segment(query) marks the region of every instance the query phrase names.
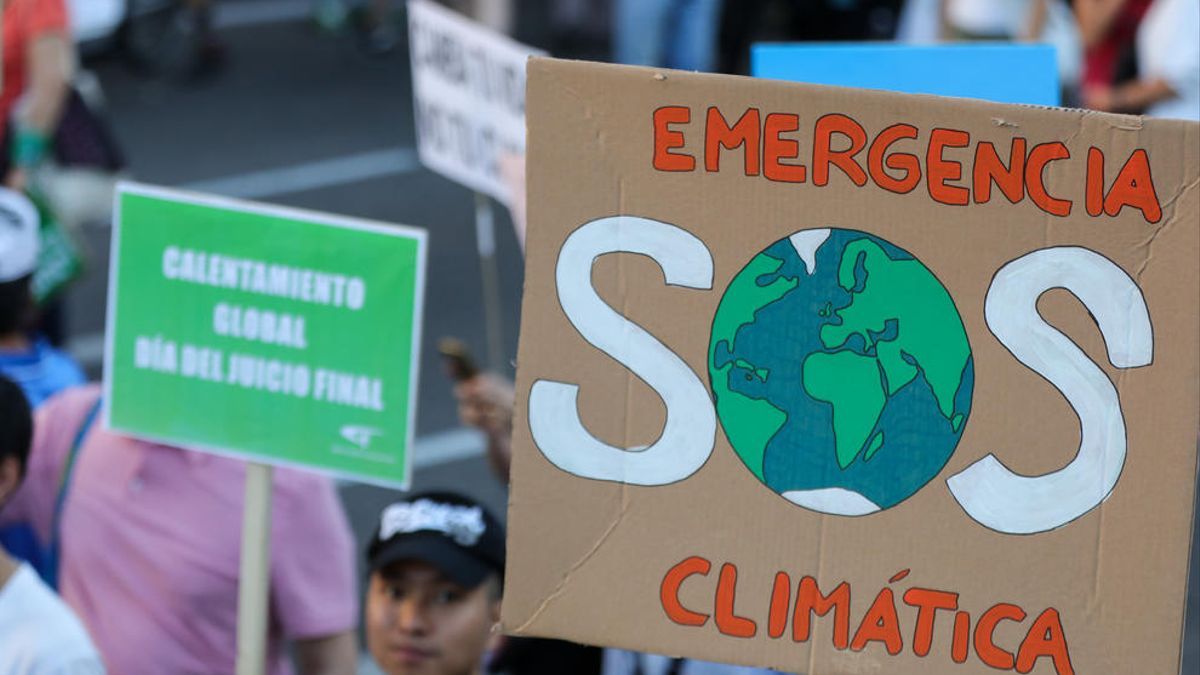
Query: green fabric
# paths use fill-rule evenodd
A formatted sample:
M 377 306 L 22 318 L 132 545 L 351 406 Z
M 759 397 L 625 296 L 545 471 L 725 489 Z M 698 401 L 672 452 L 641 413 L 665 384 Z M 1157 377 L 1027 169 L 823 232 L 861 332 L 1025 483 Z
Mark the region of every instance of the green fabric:
M 40 231 L 41 248 L 39 252 L 38 266 L 32 281 L 32 289 L 35 299 L 41 304 L 61 290 L 83 271 L 83 259 L 78 247 L 61 224 L 43 196 L 32 190 L 28 195 L 38 210 L 41 222 Z
M 18 126 L 15 131 L 11 152 L 11 161 L 14 166 L 22 168 L 29 168 L 38 165 L 45 156 L 48 149 L 50 139 L 47 135 L 32 129 Z

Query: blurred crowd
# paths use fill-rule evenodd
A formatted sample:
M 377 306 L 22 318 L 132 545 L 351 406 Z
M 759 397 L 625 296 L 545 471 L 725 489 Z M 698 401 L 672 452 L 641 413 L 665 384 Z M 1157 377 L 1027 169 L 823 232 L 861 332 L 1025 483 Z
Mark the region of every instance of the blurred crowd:
M 690 70 L 747 74 L 751 44 L 759 42 L 893 41 L 911 44 L 972 41 L 1048 43 L 1056 48 L 1064 105 L 1114 112 L 1196 119 L 1200 114 L 1197 34 L 1198 9 L 1195 0 L 738 0 L 441 0 L 445 4 L 491 28 L 559 55 Z M 68 0 L 67 5 L 77 14 L 72 31 L 87 43 L 85 52 L 115 41 L 146 72 L 188 78 L 220 71 L 226 56 L 213 24 L 223 0 Z M 325 30 L 355 33 L 366 52 L 384 55 L 404 45 L 403 3 L 398 0 L 311 0 L 311 19 Z
M 974 41 L 1046 43 L 1055 46 L 1064 105 L 1105 111 L 1200 120 L 1200 45 L 1197 37 L 1200 9 L 1194 0 L 743 0 L 738 2 L 715 0 L 565 0 L 553 3 L 557 40 L 548 46 L 553 50 L 571 49 L 571 41 L 584 37 L 607 39 L 612 60 L 621 63 L 740 74 L 749 72 L 749 45 L 758 42 L 894 41 L 910 44 Z M 603 59 L 603 48 L 592 52 Z M 607 33 L 596 34 L 607 23 Z
M 149 76 L 188 80 L 217 74 L 230 63 L 212 18 L 221 0 L 161 1 L 140 15 L 130 10 L 140 3 L 93 0 L 4 0 L 0 94 L 0 487 L 0 674 L 233 672 L 236 653 L 237 589 L 244 466 L 241 462 L 115 435 L 98 423 L 101 395 L 60 347 L 59 294 L 79 272 L 70 232 L 88 220 L 107 217 L 112 186 L 126 165 L 79 62 L 78 43 L 119 38 Z M 752 672 L 745 669 L 543 641 L 507 639 L 495 633 L 504 586 L 504 528 L 499 519 L 471 497 L 447 493 L 401 496 L 381 513 L 372 541 L 358 552 L 332 481 L 298 471 L 276 469 L 271 538 L 270 673 L 357 673 L 360 621 L 372 658 L 390 674 L 547 673 L 678 674 Z M 1200 120 L 1200 0 L 541 0 L 461 0 L 446 3 L 496 29 L 567 55 L 590 54 L 623 63 L 734 73 L 747 72 L 749 45 L 762 41 L 1040 41 L 1055 45 L 1065 104 L 1112 112 Z M 471 373 L 456 388 L 463 423 L 484 430 L 497 480 L 507 481 L 513 398 L 511 383 L 495 375 Z M 325 29 L 355 31 L 368 53 L 384 55 L 404 45 L 400 2 L 313 0 L 312 18 Z M 360 554 L 370 570 L 361 596 L 354 570 Z M 531 15 L 549 29 L 535 39 L 525 35 Z

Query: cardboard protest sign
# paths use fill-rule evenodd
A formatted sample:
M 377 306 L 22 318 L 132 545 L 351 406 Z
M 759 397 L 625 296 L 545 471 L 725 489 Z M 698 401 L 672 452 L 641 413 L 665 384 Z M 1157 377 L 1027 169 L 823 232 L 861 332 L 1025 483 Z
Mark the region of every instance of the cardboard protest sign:
M 1019 103 L 1041 105 L 1059 105 L 1061 93 L 1054 46 L 1039 44 L 998 43 L 911 45 L 884 43 L 804 44 L 755 44 L 751 50 L 751 73 L 756 77 L 818 84 L 876 89 L 906 93 L 975 98 L 1003 103 Z
M 1169 673 L 1179 668 L 1198 431 L 1200 124 L 665 71 L 534 59 L 529 68 L 529 231 L 518 375 L 504 624 L 506 631 L 809 673 Z
M 112 244 L 105 371 L 106 426 L 129 435 L 274 464 L 295 465 L 367 482 L 407 486 L 410 474 L 427 237 L 421 230 L 309 212 L 196 195 L 125 183 L 119 188 Z
M 514 199 L 501 173 L 501 161 L 507 155 L 523 155 L 525 144 L 525 63 L 528 56 L 541 53 L 428 0 L 408 0 L 410 47 L 419 157 L 426 167 L 510 206 Z

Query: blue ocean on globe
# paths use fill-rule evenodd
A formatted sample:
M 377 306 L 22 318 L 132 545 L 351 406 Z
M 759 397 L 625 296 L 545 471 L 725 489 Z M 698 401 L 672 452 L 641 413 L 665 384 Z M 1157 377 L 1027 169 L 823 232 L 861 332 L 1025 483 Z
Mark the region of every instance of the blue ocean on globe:
M 970 412 L 974 381 L 973 359 L 963 324 L 951 297 L 937 278 L 908 252 L 874 235 L 845 229 L 811 229 L 777 241 L 750 260 L 728 285 L 714 318 L 709 353 L 710 384 L 724 432 L 746 467 L 771 490 L 805 508 L 841 515 L 863 515 L 895 506 L 915 493 L 945 466 L 962 436 Z

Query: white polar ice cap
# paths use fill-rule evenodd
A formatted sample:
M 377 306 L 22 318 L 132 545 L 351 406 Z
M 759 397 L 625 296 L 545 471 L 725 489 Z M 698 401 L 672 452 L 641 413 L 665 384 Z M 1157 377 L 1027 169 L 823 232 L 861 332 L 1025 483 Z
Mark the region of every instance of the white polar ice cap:
M 816 262 L 815 258 L 818 248 L 827 240 L 831 233 L 830 229 L 811 229 L 797 232 L 789 237 L 790 241 L 805 265 L 809 275 L 814 274 Z
M 808 490 L 789 491 L 782 494 L 783 497 L 796 504 L 805 508 L 834 515 L 853 516 L 859 516 L 881 511 L 880 507 L 864 496 L 854 491 L 837 487 Z

